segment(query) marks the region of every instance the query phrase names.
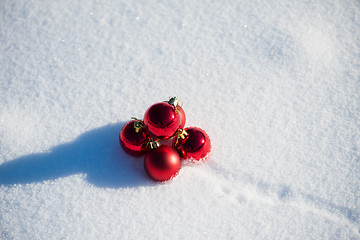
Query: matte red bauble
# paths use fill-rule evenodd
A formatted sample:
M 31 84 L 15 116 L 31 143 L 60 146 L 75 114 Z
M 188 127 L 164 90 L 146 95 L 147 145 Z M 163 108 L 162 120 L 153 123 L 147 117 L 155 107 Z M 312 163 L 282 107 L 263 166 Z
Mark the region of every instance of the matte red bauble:
M 178 109 L 173 105 L 168 102 L 160 102 L 153 105 L 146 110 L 144 117 L 144 122 L 147 129 L 154 137 L 161 139 L 167 139 L 173 136 L 180 126 L 181 122 L 181 117 Z
M 167 145 L 161 145 L 161 146 L 150 151 L 146 153 L 144 163 L 144 167 L 146 172 L 153 180 L 158 181 L 165 181 L 170 179 L 177 175 L 181 167 L 181 160 L 179 155 L 177 151 L 171 147 Z
M 142 121 L 140 120 L 132 120 L 125 124 L 122 128 L 120 132 L 119 139 L 120 144 L 123 150 L 127 153 L 133 156 L 139 156 L 145 153 L 146 149 L 146 146 L 150 138 L 150 135 L 146 130 Z
M 186 128 L 184 133 L 180 132 L 176 137 L 174 141 L 174 147 L 179 153 L 183 158 L 188 159 L 196 160 L 197 161 L 205 159 L 211 150 L 211 144 L 210 139 L 206 132 L 199 128 L 195 127 Z

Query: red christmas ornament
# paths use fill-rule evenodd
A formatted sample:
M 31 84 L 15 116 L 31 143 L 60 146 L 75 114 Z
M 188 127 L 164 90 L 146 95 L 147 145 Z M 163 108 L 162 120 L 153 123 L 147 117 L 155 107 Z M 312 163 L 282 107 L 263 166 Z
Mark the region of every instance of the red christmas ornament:
M 173 97 L 167 102 L 162 102 L 154 104 L 147 109 L 144 116 L 144 123 L 149 132 L 155 137 L 159 139 L 167 139 L 173 136 L 180 126 L 181 122 L 181 115 L 179 109 L 177 97 Z M 184 119 L 185 122 L 185 116 Z
M 206 132 L 199 128 L 195 127 L 190 127 L 185 129 L 179 129 L 177 133 L 173 144 L 175 149 L 179 152 L 180 156 L 186 159 L 190 159 L 198 161 L 205 159 L 211 150 L 211 144 L 210 139 Z
M 148 143 L 150 138 L 150 134 L 147 132 L 145 127 L 144 126 L 143 121 L 139 120 L 132 120 L 125 124 L 122 128 L 119 135 L 119 141 L 122 148 L 125 152 L 133 156 L 139 156 L 145 153 L 147 144 Z
M 186 118 L 185 113 L 182 107 L 181 106 L 177 106 L 178 111 L 180 115 L 181 122 L 180 123 L 180 128 L 184 128 L 185 126 Z
M 165 181 L 175 177 L 178 173 L 181 167 L 181 160 L 179 155 L 177 151 L 171 147 L 166 145 L 161 145 L 160 147 L 153 149 L 146 153 L 144 161 L 144 167 L 146 172 L 153 180 L 158 181 Z

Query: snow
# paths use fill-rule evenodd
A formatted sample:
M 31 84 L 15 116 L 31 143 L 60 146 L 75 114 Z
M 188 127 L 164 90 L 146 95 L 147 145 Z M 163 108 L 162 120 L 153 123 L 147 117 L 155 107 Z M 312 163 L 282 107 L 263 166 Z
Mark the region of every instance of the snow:
M 194 1 L 45 1 L 0 1 L 0 239 L 338 239 L 360 239 L 360 5 L 358 1 Z M 212 142 L 212 152 L 207 162 L 202 164 L 184 163 L 178 177 L 166 183 L 154 183 L 143 170 L 143 157 L 135 158 L 126 155 L 119 146 L 118 135 L 121 128 L 132 117 L 142 117 L 148 107 L 154 103 L 167 100 L 169 96 L 179 96 L 187 117 L 186 125 L 200 127 L 208 133 Z

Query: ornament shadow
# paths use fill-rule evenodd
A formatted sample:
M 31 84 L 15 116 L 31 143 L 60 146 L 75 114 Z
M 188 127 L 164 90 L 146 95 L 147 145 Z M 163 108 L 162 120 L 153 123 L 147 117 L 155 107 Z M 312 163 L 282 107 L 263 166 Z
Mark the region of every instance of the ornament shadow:
M 65 177 L 76 174 L 85 174 L 87 181 L 95 186 L 105 188 L 116 188 L 135 187 L 147 185 L 151 185 L 151 181 L 149 181 L 143 168 L 143 157 L 133 157 L 129 156 L 123 152 L 119 144 L 118 137 L 120 131 L 125 122 L 121 122 L 114 124 L 109 124 L 86 132 L 77 137 L 74 141 L 56 146 L 43 153 L 36 153 L 23 156 L 6 162 L 0 165 L 0 185 L 26 184 L 46 181 Z

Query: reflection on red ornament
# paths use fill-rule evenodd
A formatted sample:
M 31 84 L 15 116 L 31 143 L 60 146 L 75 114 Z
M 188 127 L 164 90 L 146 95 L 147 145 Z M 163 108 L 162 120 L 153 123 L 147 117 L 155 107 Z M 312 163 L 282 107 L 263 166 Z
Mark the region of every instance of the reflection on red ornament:
M 180 128 L 184 128 L 185 127 L 186 119 L 185 113 L 182 107 L 180 106 L 177 107 L 177 108 L 180 115 L 181 122 L 180 123 Z
M 183 158 L 188 159 L 199 161 L 199 160 L 203 160 L 207 157 L 211 150 L 211 144 L 209 136 L 207 135 L 205 131 L 199 128 L 195 127 L 184 128 L 186 135 L 181 138 L 179 134 L 174 141 L 174 147 L 179 153 Z
M 153 136 L 159 139 L 167 139 L 173 136 L 180 126 L 182 122 L 180 112 L 177 107 L 177 101 L 174 105 L 170 98 L 169 102 L 162 102 L 154 104 L 147 109 L 144 116 L 144 122 L 147 129 Z M 185 116 L 184 119 L 185 121 Z
M 132 120 L 125 124 L 122 128 L 120 132 L 119 139 L 120 144 L 123 150 L 127 153 L 133 156 L 139 156 L 145 153 L 146 151 L 146 146 L 150 138 L 150 135 L 146 130 L 141 120 Z

